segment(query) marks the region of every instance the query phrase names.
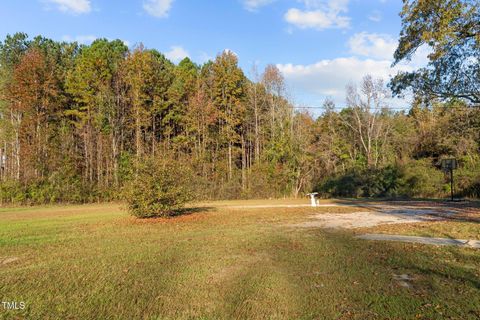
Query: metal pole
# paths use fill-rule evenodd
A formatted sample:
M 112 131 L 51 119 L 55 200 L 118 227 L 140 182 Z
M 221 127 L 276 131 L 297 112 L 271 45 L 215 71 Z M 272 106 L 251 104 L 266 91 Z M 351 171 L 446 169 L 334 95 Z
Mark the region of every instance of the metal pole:
M 451 190 L 451 199 L 452 203 L 454 199 L 454 194 L 453 185 L 454 187 L 453 178 L 453 168 L 450 168 L 450 174 Z

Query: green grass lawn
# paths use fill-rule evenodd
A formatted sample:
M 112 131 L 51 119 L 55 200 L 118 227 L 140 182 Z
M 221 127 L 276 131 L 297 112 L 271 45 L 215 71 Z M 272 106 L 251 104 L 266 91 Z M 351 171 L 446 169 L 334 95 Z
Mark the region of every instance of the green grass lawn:
M 25 310 L 0 310 L 0 319 L 289 319 L 478 319 L 480 315 L 480 250 L 452 247 L 435 247 L 403 243 L 370 242 L 353 238 L 353 232 L 295 228 L 288 226 L 304 220 L 314 212 L 350 212 L 358 209 L 350 207 L 232 209 L 223 202 L 218 206 L 213 203 L 191 214 L 170 219 L 139 220 L 132 218 L 116 204 L 0 209 L 0 301 L 26 302 Z M 409 274 L 411 287 L 404 287 L 395 279 L 394 274 Z M 19 258 L 13 262 L 2 264 L 7 258 Z

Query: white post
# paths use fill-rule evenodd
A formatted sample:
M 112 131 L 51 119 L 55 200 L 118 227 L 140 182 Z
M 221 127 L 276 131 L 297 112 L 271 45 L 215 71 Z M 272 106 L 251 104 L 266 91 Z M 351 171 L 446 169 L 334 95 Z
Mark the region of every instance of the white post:
M 309 193 L 311 194 L 307 194 L 310 196 L 311 204 L 312 207 L 317 207 L 317 203 L 315 198 L 318 193 Z

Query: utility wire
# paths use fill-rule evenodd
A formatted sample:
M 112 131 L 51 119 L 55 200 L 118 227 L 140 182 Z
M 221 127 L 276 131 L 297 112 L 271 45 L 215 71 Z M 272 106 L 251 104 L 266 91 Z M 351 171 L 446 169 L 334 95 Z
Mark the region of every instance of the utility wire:
M 371 107 L 370 110 L 391 110 L 408 111 L 412 109 L 412 107 L 403 107 L 405 108 L 399 107 Z M 299 109 L 321 109 L 325 110 L 328 108 L 321 106 L 309 106 L 305 107 L 301 106 L 295 106 L 292 108 Z M 444 107 L 444 109 L 474 109 L 474 107 L 465 106 L 461 106 L 457 105 L 457 106 L 453 105 L 453 106 Z M 334 107 L 329 109 L 340 110 L 345 109 L 350 107 Z

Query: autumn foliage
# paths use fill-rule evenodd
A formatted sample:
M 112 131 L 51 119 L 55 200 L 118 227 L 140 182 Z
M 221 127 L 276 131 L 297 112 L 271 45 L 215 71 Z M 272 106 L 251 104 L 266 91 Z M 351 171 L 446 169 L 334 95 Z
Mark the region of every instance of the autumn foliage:
M 172 182 L 158 161 L 167 159 L 177 166 L 176 172 L 191 171 L 196 177 L 194 186 L 204 199 L 216 199 L 300 196 L 315 189 L 324 195 L 367 196 L 442 196 L 448 192 L 448 180 L 437 166 L 443 157 L 457 157 L 460 161 L 458 193 L 465 196 L 479 195 L 480 163 L 479 151 L 480 111 L 463 100 L 434 101 L 428 106 L 417 100 L 402 110 L 391 108 L 384 82 L 367 75 L 360 84 L 350 84 L 346 91 L 346 105 L 338 106 L 327 99 L 320 109 L 301 109 L 291 102 L 283 76 L 277 67 L 268 64 L 262 73 L 254 67 L 248 77 L 240 67 L 237 55 L 227 50 L 218 54 L 214 60 L 198 65 L 187 58 L 175 65 L 158 51 L 140 46 L 128 49 L 121 40 L 98 39 L 90 45 L 54 41 L 41 37 L 31 39 L 21 33 L 6 37 L 0 46 L 0 203 L 92 202 L 122 198 L 121 189 L 132 182 L 132 176 L 145 174 L 145 185 L 138 185 L 138 189 L 153 190 L 144 167 L 135 168 L 139 164 L 153 161 L 152 173 L 168 185 Z M 168 214 L 186 200 L 174 192 L 180 203 L 165 200 L 173 210 L 161 207 L 163 196 L 151 195 L 161 206 L 144 211 L 149 215 Z M 151 206 L 143 199 L 133 206 Z M 423 171 L 432 174 L 410 177 Z M 164 199 L 172 197 L 168 191 Z

